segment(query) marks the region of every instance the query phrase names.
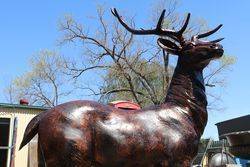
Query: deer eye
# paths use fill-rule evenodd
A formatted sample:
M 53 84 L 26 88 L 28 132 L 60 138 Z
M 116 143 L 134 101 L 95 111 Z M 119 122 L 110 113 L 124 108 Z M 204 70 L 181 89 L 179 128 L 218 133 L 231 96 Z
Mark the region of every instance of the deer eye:
M 211 46 L 210 44 L 210 48 L 216 48 L 216 44 L 212 44 Z
M 185 48 L 186 50 L 191 49 L 195 46 L 194 45 L 193 43 L 188 43 Z

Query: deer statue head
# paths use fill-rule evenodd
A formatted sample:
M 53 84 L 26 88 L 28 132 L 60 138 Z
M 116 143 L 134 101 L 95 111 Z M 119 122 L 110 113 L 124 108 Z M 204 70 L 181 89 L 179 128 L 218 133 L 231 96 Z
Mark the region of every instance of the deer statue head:
M 210 31 L 205 33 L 193 36 L 189 40 L 184 38 L 183 35 L 188 25 L 190 18 L 190 13 L 188 14 L 183 26 L 179 31 L 176 31 L 168 29 L 163 29 L 162 26 L 165 14 L 165 10 L 162 12 L 155 29 L 146 30 L 142 29 L 138 30 L 132 28 L 127 25 L 122 19 L 115 8 L 112 11 L 112 13 L 127 30 L 133 34 L 140 35 L 157 35 L 161 37 L 157 41 L 158 45 L 163 49 L 169 53 L 179 56 L 179 63 L 184 67 L 195 69 L 202 69 L 206 67 L 212 59 L 220 58 L 223 54 L 223 47 L 217 43 L 225 38 L 221 38 L 216 40 L 210 41 L 201 40 L 202 38 L 207 37 L 212 34 L 219 30 L 222 26 L 222 24 Z

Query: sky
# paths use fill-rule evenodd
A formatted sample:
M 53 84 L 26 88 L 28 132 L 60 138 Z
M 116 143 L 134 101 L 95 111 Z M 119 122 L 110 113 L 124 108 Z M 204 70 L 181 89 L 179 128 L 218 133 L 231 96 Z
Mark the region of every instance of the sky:
M 154 4 L 154 0 L 101 0 L 52 0 L 35 1 L 29 0 L 20 1 L 16 0 L 2 0 L 0 3 L 0 19 L 1 23 L 0 32 L 0 59 L 1 63 L 0 70 L 0 102 L 6 102 L 3 94 L 3 90 L 13 78 L 29 70 L 28 60 L 41 49 L 63 50 L 58 44 L 58 40 L 62 35 L 58 29 L 58 22 L 66 15 L 70 14 L 85 24 L 89 24 L 90 27 L 95 27 L 94 23 L 88 20 L 89 16 L 95 16 L 97 4 L 104 4 L 108 8 L 116 7 L 120 11 L 127 11 L 136 16 L 136 22 L 139 26 L 144 23 L 147 18 L 150 7 Z M 250 46 L 249 38 L 250 40 L 250 0 L 244 0 L 239 1 L 231 0 L 205 0 L 201 1 L 189 0 L 182 0 L 179 5 L 177 11 L 183 14 L 189 12 L 195 17 L 201 17 L 205 19 L 210 27 L 214 27 L 221 23 L 223 24 L 223 28 L 216 34 L 226 38 L 222 43 L 226 54 L 237 56 L 237 61 L 228 75 L 228 84 L 222 95 L 223 103 L 225 110 L 216 112 L 214 111 L 209 112 L 209 119 L 203 137 L 211 137 L 217 140 L 217 131 L 215 123 L 245 115 L 250 114 L 250 110 L 248 106 L 250 94 L 249 86 L 250 82 L 249 72 L 250 56 L 248 53 Z M 70 54 L 70 50 L 64 48 L 63 51 Z

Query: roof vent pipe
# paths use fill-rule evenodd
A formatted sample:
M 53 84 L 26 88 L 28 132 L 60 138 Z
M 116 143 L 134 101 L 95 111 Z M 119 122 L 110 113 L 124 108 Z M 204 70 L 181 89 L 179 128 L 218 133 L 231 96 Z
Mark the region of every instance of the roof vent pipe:
M 26 99 L 20 99 L 19 103 L 21 104 L 19 105 L 28 105 L 29 103 L 30 102 Z

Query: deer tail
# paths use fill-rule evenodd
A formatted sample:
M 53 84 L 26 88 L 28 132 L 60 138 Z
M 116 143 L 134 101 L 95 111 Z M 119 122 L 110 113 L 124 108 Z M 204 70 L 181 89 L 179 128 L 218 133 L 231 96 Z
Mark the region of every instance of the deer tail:
M 30 142 L 30 141 L 38 132 L 39 124 L 42 119 L 43 119 L 47 112 L 48 111 L 45 111 L 41 113 L 36 116 L 30 121 L 25 130 L 24 134 L 23 139 L 19 148 L 20 151 L 26 144 Z

